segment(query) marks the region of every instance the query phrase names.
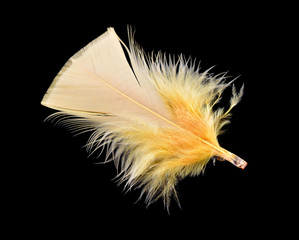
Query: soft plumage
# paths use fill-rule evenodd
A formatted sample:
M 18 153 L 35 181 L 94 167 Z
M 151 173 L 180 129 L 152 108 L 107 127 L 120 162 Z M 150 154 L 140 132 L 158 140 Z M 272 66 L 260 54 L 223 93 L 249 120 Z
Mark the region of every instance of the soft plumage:
M 57 121 L 75 131 L 93 131 L 86 146 L 90 152 L 107 147 L 107 161 L 113 160 L 118 171 L 119 183 L 125 183 L 126 188 L 141 188 L 141 196 L 146 195 L 146 203 L 150 204 L 158 198 L 163 197 L 165 206 L 169 207 L 169 202 L 172 195 L 177 199 L 175 187 L 177 181 L 189 175 L 195 176 L 201 173 L 210 159 L 215 156 L 218 160 L 226 160 L 241 168 L 245 168 L 246 162 L 218 145 L 217 136 L 221 133 L 223 126 L 227 124 L 231 109 L 239 102 L 243 92 L 243 86 L 238 94 L 233 85 L 230 106 L 226 112 L 223 108 L 215 109 L 215 105 L 221 98 L 222 92 L 233 83 L 226 83 L 225 74 L 213 75 L 209 71 L 201 72 L 191 60 L 187 60 L 181 55 L 178 59 L 159 53 L 155 55 L 146 55 L 134 41 L 129 30 L 129 50 L 118 37 L 112 27 L 108 31 L 92 42 L 69 59 L 57 76 L 42 100 L 43 105 L 58 110 L 52 117 L 58 117 Z M 121 43 L 127 52 L 130 60 L 131 67 L 126 59 Z

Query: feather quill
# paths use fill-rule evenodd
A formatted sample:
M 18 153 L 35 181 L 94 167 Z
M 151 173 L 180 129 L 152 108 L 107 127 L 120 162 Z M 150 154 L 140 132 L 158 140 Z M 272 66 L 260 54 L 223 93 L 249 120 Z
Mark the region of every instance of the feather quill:
M 133 187 L 142 188 L 141 196 L 145 195 L 145 202 L 149 204 L 162 197 L 165 205 L 168 209 L 171 195 L 178 201 L 175 186 L 179 180 L 189 175 L 194 176 L 201 174 L 210 159 L 226 160 L 238 167 L 244 169 L 247 163 L 236 155 L 221 147 L 218 142 L 217 137 L 221 132 L 224 125 L 227 124 L 231 109 L 239 102 L 243 94 L 243 85 L 238 94 L 233 84 L 230 106 L 226 112 L 221 108 L 215 110 L 215 105 L 221 98 L 222 92 L 233 83 L 227 83 L 225 74 L 214 75 L 209 73 L 210 69 L 201 73 L 190 60 L 186 60 L 182 55 L 176 60 L 160 53 L 148 57 L 134 41 L 132 31 L 129 31 L 129 48 L 120 40 L 113 28 L 109 28 L 106 32 L 78 52 L 68 60 L 56 77 L 42 100 L 41 104 L 60 111 L 49 117 L 57 118 L 57 122 L 77 132 L 93 131 L 86 146 L 90 153 L 107 146 L 106 161 L 113 161 L 118 171 L 119 184 L 125 182 L 125 188 L 129 189 Z M 127 61 L 122 45 L 130 58 L 131 67 Z

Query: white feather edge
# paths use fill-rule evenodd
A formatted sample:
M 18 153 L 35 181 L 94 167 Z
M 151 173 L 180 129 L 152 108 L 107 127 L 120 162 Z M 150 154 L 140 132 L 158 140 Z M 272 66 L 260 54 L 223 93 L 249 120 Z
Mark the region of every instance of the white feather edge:
M 137 61 L 122 41 L 122 45 L 127 49 L 134 71 L 141 77 L 137 80 L 126 58 L 118 37 L 113 28 L 108 28 L 106 32 L 91 42 L 70 58 L 63 67 L 53 81 L 42 100 L 41 104 L 50 108 L 58 110 L 78 116 L 89 117 L 94 120 L 100 121 L 106 118 L 100 117 L 103 113 L 122 117 L 137 116 L 143 119 L 148 118 L 167 125 L 167 122 L 160 118 L 171 119 L 170 114 L 157 91 L 153 86 L 149 78 L 142 78 L 147 74 L 141 74 Z M 129 45 L 132 49 L 132 44 Z

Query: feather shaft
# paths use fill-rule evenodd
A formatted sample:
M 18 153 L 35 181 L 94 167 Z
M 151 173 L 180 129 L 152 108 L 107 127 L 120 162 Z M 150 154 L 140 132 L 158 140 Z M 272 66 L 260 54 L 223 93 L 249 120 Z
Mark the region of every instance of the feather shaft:
M 168 123 L 182 130 L 186 131 L 190 134 L 199 139 L 199 140 L 213 148 L 217 153 L 222 155 L 224 159 L 225 159 L 235 165 L 235 166 L 239 167 L 239 163 L 238 165 L 235 160 L 237 156 L 222 148 L 216 146 L 203 139 L 189 131 L 185 129 L 157 113 L 148 108 L 142 104 L 136 101 L 114 87 L 99 77 L 95 74 L 91 72 L 82 65 L 76 61 L 72 61 L 76 64 L 92 77 L 93 77 L 100 81 L 108 87 L 119 94 L 128 99 L 137 105 L 143 108 L 147 111 L 156 116 L 162 119 Z M 245 168 L 244 164 L 241 164 L 242 167 Z

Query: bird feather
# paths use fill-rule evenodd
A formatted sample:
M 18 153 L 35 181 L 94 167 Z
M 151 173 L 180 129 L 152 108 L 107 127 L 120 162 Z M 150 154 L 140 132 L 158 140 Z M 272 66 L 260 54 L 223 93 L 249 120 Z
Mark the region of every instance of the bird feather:
M 111 27 L 106 32 L 78 52 L 68 60 L 56 77 L 46 93 L 41 103 L 46 106 L 60 111 L 49 117 L 70 129 L 78 132 L 93 131 L 86 145 L 88 151 L 92 152 L 107 147 L 106 161 L 113 161 L 118 171 L 119 184 L 124 183 L 126 189 L 141 188 L 141 196 L 145 195 L 145 201 L 148 205 L 161 197 L 167 209 L 172 195 L 179 203 L 175 187 L 177 182 L 187 176 L 196 176 L 203 172 L 206 165 L 212 157 L 217 156 L 217 160 L 226 160 L 243 169 L 247 163 L 237 156 L 220 146 L 217 139 L 228 119 L 231 110 L 241 99 L 243 92 L 243 86 L 238 94 L 233 85 L 229 109 L 225 113 L 223 108 L 215 109 L 215 104 L 219 102 L 223 91 L 233 83 L 226 83 L 226 73 L 215 75 L 210 73 L 211 68 L 201 73 L 190 59 L 185 59 L 181 54 L 178 59 L 161 53 L 146 55 L 134 40 L 134 34 L 129 29 L 129 48 L 123 43 Z M 129 56 L 130 65 L 126 57 L 123 47 Z

